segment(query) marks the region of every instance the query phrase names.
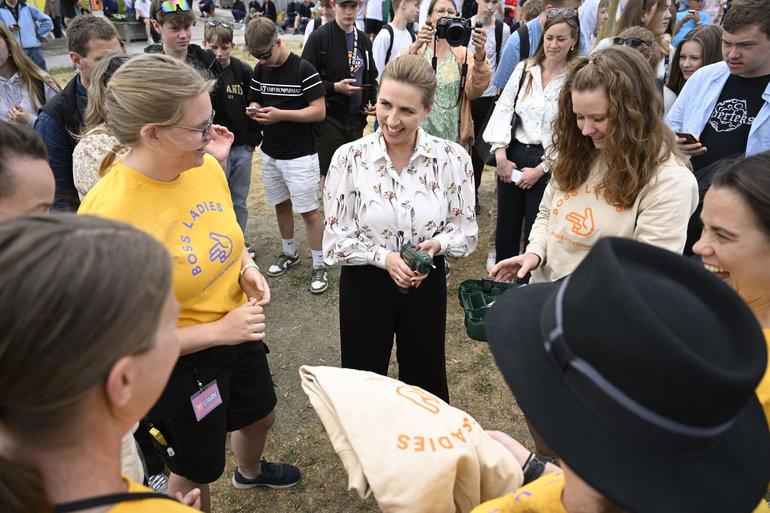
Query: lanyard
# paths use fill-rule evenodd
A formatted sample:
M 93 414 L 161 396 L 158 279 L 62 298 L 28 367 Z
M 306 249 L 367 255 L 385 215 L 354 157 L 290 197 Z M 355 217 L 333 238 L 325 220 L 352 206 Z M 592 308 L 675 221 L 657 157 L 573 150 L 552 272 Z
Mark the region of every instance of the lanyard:
M 354 41 L 353 43 L 352 52 L 349 57 L 349 67 L 352 78 L 355 78 L 355 63 L 357 56 L 358 31 L 354 26 Z

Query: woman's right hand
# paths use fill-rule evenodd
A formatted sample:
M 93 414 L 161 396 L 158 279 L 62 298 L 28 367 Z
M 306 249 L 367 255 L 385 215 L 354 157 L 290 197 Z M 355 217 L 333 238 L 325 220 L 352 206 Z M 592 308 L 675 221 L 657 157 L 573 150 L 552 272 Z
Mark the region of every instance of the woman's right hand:
M 502 182 L 509 183 L 512 181 L 512 173 L 515 168 L 516 170 L 516 164 L 512 162 L 506 158 L 496 158 L 496 172 Z
M 515 277 L 522 279 L 533 269 L 539 265 L 540 261 L 540 257 L 533 253 L 524 253 L 524 254 L 509 258 L 498 262 L 490 271 L 489 276 L 495 279 L 495 281 L 507 281 Z
M 430 45 L 434 40 L 435 35 L 435 31 L 432 25 L 428 20 L 420 28 L 417 35 L 415 43 L 417 51 L 427 45 Z
M 252 298 L 248 302 L 233 310 L 220 319 L 217 323 L 219 330 L 219 339 L 222 345 L 236 345 L 246 341 L 256 341 L 265 339 L 265 316 L 263 312 L 263 308 L 257 304 L 257 298 Z
M 394 251 L 391 251 L 387 254 L 385 262 L 387 271 L 397 286 L 401 288 L 409 288 L 411 285 L 411 280 L 415 275 L 415 274 L 402 258 L 398 252 Z

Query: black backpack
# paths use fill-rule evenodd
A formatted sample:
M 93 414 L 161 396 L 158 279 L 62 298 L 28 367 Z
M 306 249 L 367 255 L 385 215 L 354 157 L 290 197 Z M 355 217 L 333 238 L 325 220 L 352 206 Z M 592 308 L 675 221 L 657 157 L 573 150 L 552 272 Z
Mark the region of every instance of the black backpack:
M 388 23 L 383 26 L 383 29 L 387 31 L 390 37 L 390 41 L 385 56 L 384 64 L 388 63 L 390 59 L 393 47 L 394 37 L 394 32 L 392 26 Z M 407 29 L 411 37 L 412 42 L 414 43 L 416 39 L 416 34 L 411 30 L 411 25 L 407 25 Z

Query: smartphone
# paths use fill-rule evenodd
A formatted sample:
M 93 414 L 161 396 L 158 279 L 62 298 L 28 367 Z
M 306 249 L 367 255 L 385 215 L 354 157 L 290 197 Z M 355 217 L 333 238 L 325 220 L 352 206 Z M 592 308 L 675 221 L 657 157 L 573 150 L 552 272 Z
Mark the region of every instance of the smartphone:
M 684 138 L 686 144 L 695 144 L 699 143 L 699 141 L 693 134 L 687 133 L 681 133 L 677 132 L 676 135 L 677 137 Z
M 250 114 L 256 113 L 261 109 L 258 107 L 249 106 L 245 108 L 246 112 Z
M 356 83 L 350 85 L 354 87 L 367 88 L 372 86 L 372 84 L 354 84 Z
M 695 14 L 695 10 L 688 10 L 689 15 L 693 16 Z

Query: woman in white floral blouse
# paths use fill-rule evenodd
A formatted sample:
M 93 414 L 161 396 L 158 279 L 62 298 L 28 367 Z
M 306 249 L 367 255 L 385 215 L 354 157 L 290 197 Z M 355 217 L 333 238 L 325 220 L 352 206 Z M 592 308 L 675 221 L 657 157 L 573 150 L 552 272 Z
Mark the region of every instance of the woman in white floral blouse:
M 550 151 L 552 135 L 551 124 L 557 113 L 559 94 L 565 81 L 565 68 L 579 53 L 580 30 L 576 9 L 549 9 L 539 45 L 533 57 L 518 64 L 507 83 L 483 134 L 484 140 L 489 144 L 496 157 L 498 186 L 498 214 L 495 241 L 497 262 L 519 254 L 522 237 L 527 240 L 549 179 L 549 164 L 542 156 L 555 157 Z M 513 135 L 510 127 L 515 108 L 519 121 Z
M 387 374 L 395 334 L 400 379 L 448 400 L 444 349 L 446 310 L 446 284 L 444 276 L 444 255 L 462 257 L 471 253 L 477 245 L 473 172 L 470 156 L 458 144 L 428 135 L 419 125 L 430 114 L 436 90 L 436 78 L 428 62 L 418 56 L 404 55 L 388 63 L 382 75 L 377 107 L 380 128 L 372 134 L 340 148 L 333 157 L 324 189 L 325 222 L 324 255 L 326 263 L 343 265 L 340 283 L 340 321 L 342 366 Z M 434 256 L 435 268 L 426 275 L 413 272 L 400 256 L 399 249 L 408 242 Z

